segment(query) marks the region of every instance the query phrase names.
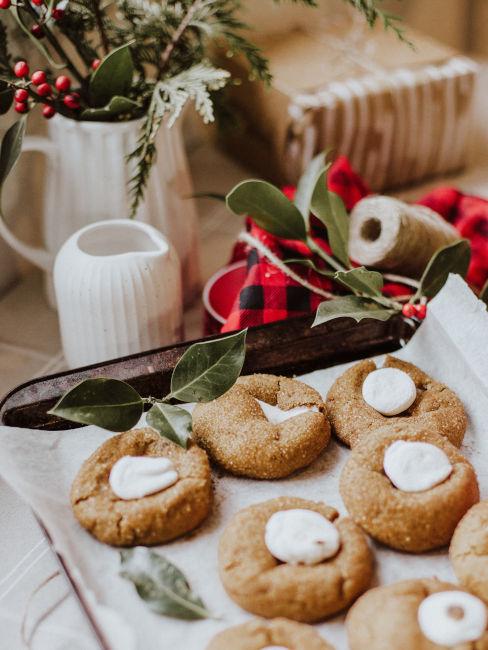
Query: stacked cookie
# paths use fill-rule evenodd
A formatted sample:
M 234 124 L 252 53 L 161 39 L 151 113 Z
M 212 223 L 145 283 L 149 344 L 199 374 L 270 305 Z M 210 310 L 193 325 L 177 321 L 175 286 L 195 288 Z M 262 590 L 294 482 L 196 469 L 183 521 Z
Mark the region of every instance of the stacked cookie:
M 193 440 L 185 450 L 146 428 L 112 437 L 84 463 L 73 485 L 71 497 L 75 517 L 99 540 L 117 546 L 162 544 L 198 527 L 211 510 L 212 498 L 210 462 L 237 476 L 266 480 L 286 477 L 312 463 L 327 447 L 332 432 L 352 450 L 340 477 L 340 492 L 350 516 L 345 518 L 327 504 L 285 496 L 256 504 L 236 513 L 221 535 L 219 550 L 219 575 L 229 596 L 244 609 L 263 618 L 222 632 L 210 643 L 209 650 L 224 648 L 255 650 L 332 650 L 308 623 L 319 622 L 347 608 L 360 596 L 346 618 L 351 650 L 434 650 L 445 648 L 488 650 L 486 608 L 481 599 L 488 598 L 484 575 L 488 570 L 488 506 L 479 502 L 478 482 L 471 464 L 458 452 L 468 422 L 463 406 L 453 392 L 412 365 L 389 356 L 379 370 L 372 361 L 362 361 L 345 372 L 330 389 L 325 405 L 318 391 L 296 380 L 268 375 L 242 376 L 226 394 L 211 402 L 197 405 L 193 412 Z M 366 535 L 394 549 L 418 553 L 447 545 L 453 537 L 450 558 L 465 590 L 433 580 L 413 580 L 367 591 L 373 578 L 373 556 Z

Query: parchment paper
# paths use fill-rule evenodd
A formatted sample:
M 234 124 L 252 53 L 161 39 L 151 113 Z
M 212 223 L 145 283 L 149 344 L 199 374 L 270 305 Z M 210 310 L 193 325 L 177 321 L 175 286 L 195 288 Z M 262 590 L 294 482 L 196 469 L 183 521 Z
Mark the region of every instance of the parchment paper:
M 324 501 L 346 514 L 338 489 L 338 478 L 350 451 L 333 441 L 319 459 L 305 470 L 288 479 L 276 481 L 258 481 L 234 478 L 214 471 L 215 504 L 211 516 L 198 530 L 183 539 L 156 549 L 184 571 L 194 589 L 220 620 L 184 622 L 152 614 L 137 595 L 132 584 L 118 576 L 119 554 L 117 550 L 99 543 L 80 527 L 72 515 L 68 498 L 70 485 L 81 464 L 110 434 L 95 427 L 59 432 L 46 432 L 0 427 L 0 473 L 40 516 L 110 643 L 113 650 L 203 650 L 211 637 L 224 628 L 247 620 L 251 617 L 228 598 L 218 578 L 217 543 L 222 529 L 234 513 L 247 505 L 278 496 L 289 495 Z M 477 471 L 482 498 L 488 497 L 488 317 L 485 307 L 458 276 L 451 276 L 441 293 L 431 302 L 427 319 L 413 338 L 397 355 L 414 363 L 455 390 L 464 403 L 469 416 L 469 426 L 462 449 Z M 376 558 L 375 584 L 387 584 L 401 579 L 432 576 L 454 581 L 446 550 L 417 556 L 394 552 L 371 542 Z M 301 378 L 325 395 L 334 379 L 342 373 L 347 364 L 311 373 Z M 346 650 L 347 645 L 342 615 L 316 627 L 339 650 Z

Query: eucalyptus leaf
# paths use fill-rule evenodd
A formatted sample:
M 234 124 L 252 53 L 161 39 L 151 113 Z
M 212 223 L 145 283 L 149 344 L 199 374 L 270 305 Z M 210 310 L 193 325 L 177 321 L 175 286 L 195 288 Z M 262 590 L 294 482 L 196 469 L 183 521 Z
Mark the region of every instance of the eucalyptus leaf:
M 143 401 L 137 392 L 126 382 L 108 378 L 95 378 L 82 381 L 62 396 L 49 413 L 74 422 L 99 426 L 110 431 L 118 432 L 130 429 L 139 421 L 143 411 Z
M 12 88 L 6 88 L 0 90 L 0 115 L 7 113 L 11 106 L 13 102 L 14 92 Z
M 111 51 L 101 62 L 97 69 L 92 73 L 89 86 L 90 97 L 93 104 L 97 107 L 104 107 L 116 96 L 126 96 L 130 89 L 135 68 L 130 50 L 131 43 L 127 43 Z
M 327 230 L 329 243 L 333 254 L 343 265 L 348 266 L 349 264 L 348 246 L 349 226 L 349 220 L 347 212 L 342 199 L 336 194 L 327 190 L 327 174 L 325 170 L 319 176 L 316 182 L 313 193 L 311 203 L 311 211 L 325 226 Z
M 317 326 L 335 319 L 344 317 L 351 318 L 358 322 L 364 319 L 373 319 L 382 321 L 386 321 L 393 315 L 398 312 L 392 309 L 386 309 L 367 299 L 355 296 L 346 296 L 322 302 L 318 307 L 312 327 Z
M 133 583 L 139 596 L 148 606 L 152 611 L 158 614 L 180 619 L 189 620 L 203 619 L 211 616 L 201 599 L 193 593 L 185 576 L 176 566 L 159 554 L 144 547 L 136 547 L 136 548 L 120 551 L 121 567 L 120 575 Z
M 482 300 L 488 307 L 488 279 L 487 281 L 480 292 L 479 299 Z
M 251 216 L 258 225 L 272 234 L 287 239 L 300 240 L 304 241 L 306 237 L 306 228 L 305 223 L 299 210 L 278 188 L 267 182 L 259 180 L 248 180 L 240 183 L 232 189 L 225 199 L 229 209 L 236 214 L 240 215 L 245 214 Z
M 308 223 L 311 203 L 318 176 L 329 169 L 330 163 L 326 165 L 326 160 L 327 152 L 322 152 L 313 158 L 300 178 L 298 182 L 294 200 L 295 204 L 300 211 L 307 224 Z
M 23 139 L 25 131 L 26 117 L 23 116 L 7 130 L 3 138 L 0 150 L 0 190 L 10 172 L 15 165 L 21 153 Z
M 291 258 L 282 261 L 286 264 L 298 264 L 311 269 L 318 274 L 331 279 L 334 279 L 335 275 L 335 272 L 328 271 L 324 269 L 320 268 L 314 263 L 312 259 L 308 258 Z
M 460 274 L 464 279 L 468 269 L 471 257 L 471 251 L 470 244 L 468 240 L 463 239 L 440 249 L 433 255 L 422 275 L 419 288 L 416 295 L 431 298 L 435 296 L 444 285 L 450 273 Z
M 372 271 L 368 270 L 364 267 L 358 267 L 345 272 L 339 271 L 335 273 L 334 278 L 339 282 L 354 292 L 370 296 L 380 296 L 383 285 L 383 278 L 382 274 L 376 271 Z
M 162 403 L 155 403 L 147 414 L 147 423 L 164 437 L 165 437 L 186 449 L 192 429 L 192 415 L 185 410 L 179 407 L 170 404 Z
M 190 402 L 196 401 L 201 402 L 210 401 L 218 397 L 230 389 L 237 379 L 242 369 L 245 357 L 245 342 L 247 329 L 219 339 L 193 344 L 182 356 L 174 369 L 171 380 L 171 391 L 170 396 L 179 400 Z
M 116 95 L 110 99 L 109 103 L 102 107 L 98 108 L 89 108 L 84 110 L 81 114 L 81 119 L 90 121 L 108 121 L 113 117 L 122 113 L 128 113 L 140 107 L 138 103 L 126 97 Z

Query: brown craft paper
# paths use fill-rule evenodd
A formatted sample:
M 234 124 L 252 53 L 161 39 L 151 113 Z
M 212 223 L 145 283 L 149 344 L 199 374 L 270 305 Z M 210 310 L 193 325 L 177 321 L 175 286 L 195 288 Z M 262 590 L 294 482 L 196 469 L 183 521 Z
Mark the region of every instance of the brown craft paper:
M 436 174 L 443 174 L 460 168 L 465 164 L 470 111 L 477 66 L 469 59 L 419 33 L 409 30 L 408 35 L 415 44 L 414 51 L 389 32 L 330 25 L 326 28 L 305 31 L 301 29 L 265 40 L 261 43 L 274 78 L 273 87 L 267 90 L 260 82 L 249 82 L 243 60 L 231 59 L 232 72 L 244 82 L 231 90 L 231 103 L 241 123 L 235 133 L 226 133 L 226 146 L 266 176 L 283 183 L 294 183 L 315 153 L 328 148 L 336 155 L 346 154 L 374 191 L 396 187 Z

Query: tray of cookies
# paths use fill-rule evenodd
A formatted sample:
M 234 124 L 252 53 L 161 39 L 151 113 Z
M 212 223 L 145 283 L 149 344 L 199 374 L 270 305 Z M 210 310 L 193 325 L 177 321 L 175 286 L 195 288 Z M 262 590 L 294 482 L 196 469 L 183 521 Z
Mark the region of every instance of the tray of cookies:
M 228 365 L 242 366 L 239 350 L 227 340 L 217 363 L 205 341 L 178 353 L 167 387 L 169 400 L 143 396 L 146 413 L 138 412 L 133 381 L 112 413 L 117 386 L 99 376 L 64 386 L 67 391 L 50 410 L 56 416 L 87 423 L 96 411 L 99 425 L 60 429 L 60 419 L 53 420 L 51 432 L 13 426 L 0 428 L 0 472 L 33 508 L 48 532 L 99 635 L 101 647 L 111 650 L 183 648 L 190 650 L 431 650 L 488 648 L 486 502 L 479 499 L 488 496 L 488 444 L 484 425 L 488 399 L 488 356 L 474 347 L 475 332 L 488 328 L 488 315 L 462 281 L 451 280 L 431 303 L 427 319 L 406 345 L 385 356 L 384 350 L 361 351 L 335 366 L 332 357 L 306 369 L 246 366 L 229 381 Z M 213 370 L 204 383 L 188 374 L 188 358 L 196 354 L 199 377 L 203 363 Z M 112 402 L 109 410 L 106 394 L 83 391 L 109 387 Z M 469 317 L 472 336 L 468 346 L 463 335 Z M 120 423 L 134 422 L 121 434 Z M 219 395 L 209 388 L 220 382 Z M 4 410 L 11 418 L 17 407 Z M 55 393 L 44 393 L 51 404 Z

